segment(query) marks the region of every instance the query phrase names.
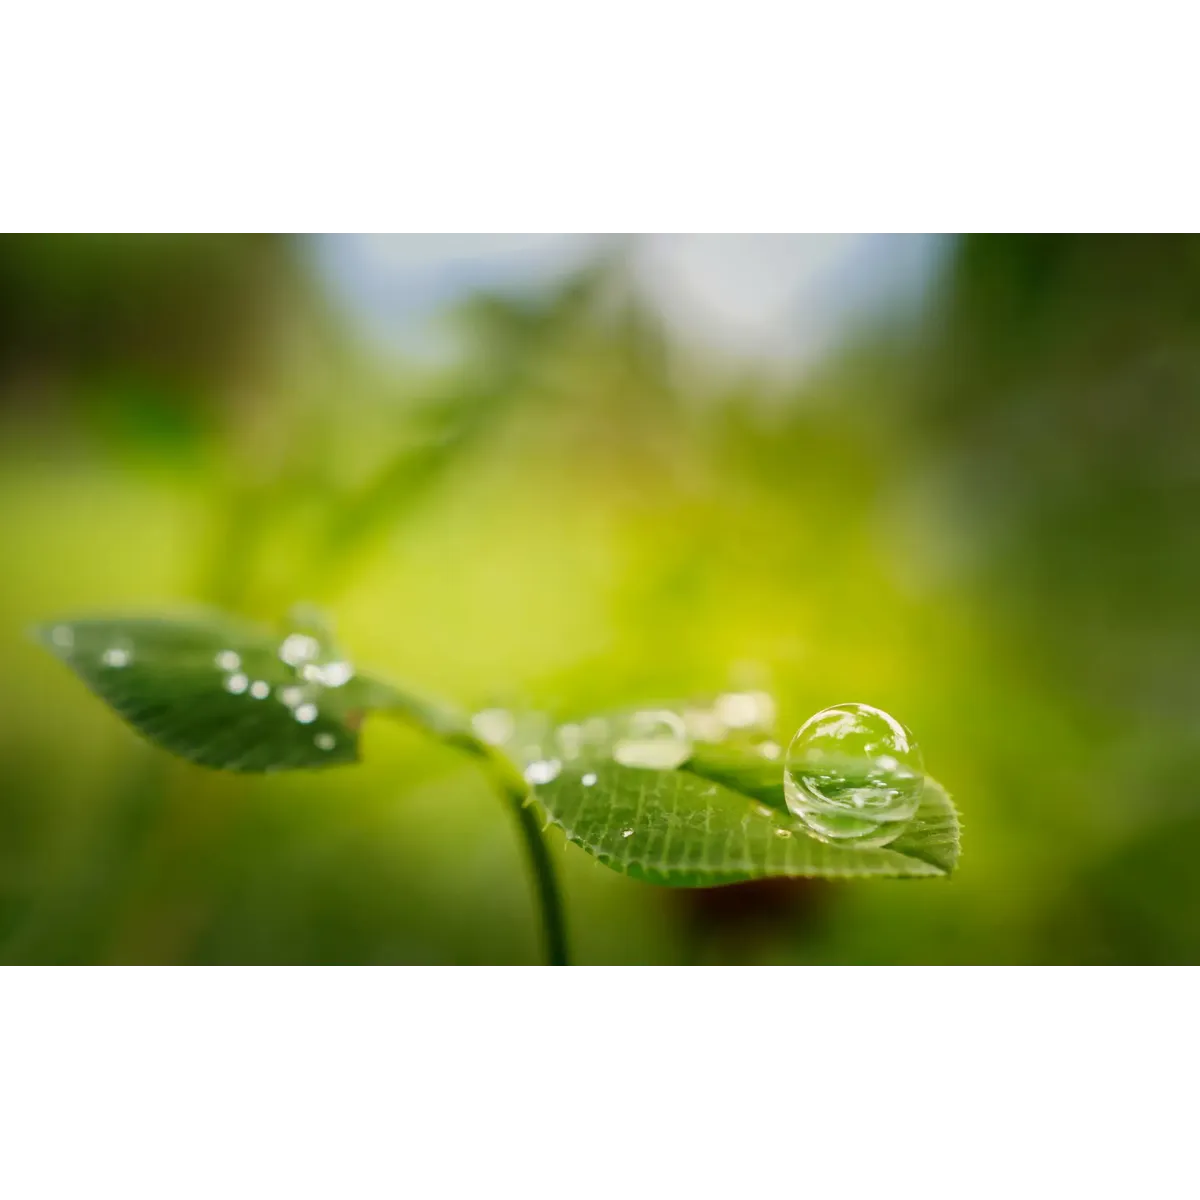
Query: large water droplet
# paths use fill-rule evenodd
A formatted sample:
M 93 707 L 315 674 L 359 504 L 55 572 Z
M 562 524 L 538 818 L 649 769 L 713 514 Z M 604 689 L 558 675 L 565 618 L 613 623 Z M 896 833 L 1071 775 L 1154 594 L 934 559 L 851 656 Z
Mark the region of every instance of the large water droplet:
M 923 756 L 908 730 L 884 711 L 864 704 L 852 703 L 831 707 L 814 715 L 799 729 L 788 749 L 784 771 L 784 791 L 788 807 L 815 837 L 827 843 L 869 847 L 884 846 L 898 837 L 920 803 L 924 779 Z
M 670 770 L 678 767 L 692 755 L 692 746 L 683 721 L 678 715 L 668 710 L 649 710 L 634 713 L 620 722 L 620 736 L 612 743 L 612 757 L 620 764 L 629 767 L 656 770 Z

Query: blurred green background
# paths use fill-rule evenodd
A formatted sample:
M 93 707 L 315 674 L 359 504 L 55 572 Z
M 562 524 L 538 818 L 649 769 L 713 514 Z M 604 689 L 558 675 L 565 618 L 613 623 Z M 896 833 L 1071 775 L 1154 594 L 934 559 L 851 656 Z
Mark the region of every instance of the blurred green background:
M 511 819 L 469 762 L 382 722 L 368 723 L 360 767 L 260 779 L 202 771 L 148 748 L 27 637 L 35 620 L 207 603 L 270 619 L 301 599 L 328 606 L 352 658 L 413 687 L 473 708 L 501 704 L 583 712 L 752 685 L 774 692 L 786 737 L 815 709 L 853 699 L 884 707 L 911 727 L 963 814 L 964 855 L 952 881 L 782 881 L 684 893 L 632 882 L 557 840 L 576 955 L 581 962 L 1168 963 L 1200 960 L 1200 618 L 1200 238 L 1002 237 L 857 239 L 708 238 L 706 276 L 671 239 L 529 239 L 504 241 L 203 236 L 0 237 L 0 958 L 9 962 L 494 963 L 538 960 L 537 915 Z

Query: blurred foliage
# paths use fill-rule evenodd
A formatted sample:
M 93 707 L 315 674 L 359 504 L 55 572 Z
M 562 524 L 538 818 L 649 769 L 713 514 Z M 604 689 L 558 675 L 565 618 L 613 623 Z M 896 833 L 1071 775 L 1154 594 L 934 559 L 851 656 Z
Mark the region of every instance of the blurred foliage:
M 861 699 L 893 711 L 921 737 L 929 767 L 955 797 L 964 818 L 964 858 L 951 883 L 781 881 L 680 894 L 623 878 L 562 846 L 570 925 L 582 962 L 1191 962 L 1200 956 L 1200 886 L 1187 861 L 1200 807 L 1200 625 L 1193 615 L 1200 492 L 1200 243 L 1190 238 L 967 238 L 958 240 L 938 289 L 903 325 L 866 328 L 815 374 L 787 390 L 751 378 L 695 380 L 612 261 L 537 299 L 477 298 L 456 315 L 462 351 L 440 368 L 380 364 L 343 331 L 287 239 L 0 239 L 0 543 L 8 583 L 0 595 L 6 673 L 0 685 L 0 957 L 12 961 L 495 962 L 537 959 L 532 899 L 507 816 L 468 762 L 399 731 L 366 726 L 363 767 L 292 777 L 244 780 L 174 762 L 138 742 L 26 638 L 28 625 L 60 614 L 212 602 L 271 619 L 302 597 L 332 605 L 349 653 L 461 704 L 523 703 L 576 713 L 745 686 L 772 689 L 787 727 L 829 703 Z

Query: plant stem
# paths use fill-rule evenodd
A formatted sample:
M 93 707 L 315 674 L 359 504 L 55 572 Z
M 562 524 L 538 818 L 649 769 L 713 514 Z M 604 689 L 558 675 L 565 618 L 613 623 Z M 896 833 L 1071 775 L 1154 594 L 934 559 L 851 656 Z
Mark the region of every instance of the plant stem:
M 544 949 L 547 964 L 552 965 L 569 965 L 569 955 L 562 898 L 553 861 L 533 808 L 511 796 L 514 815 L 518 822 L 533 873 L 541 912 Z
M 452 712 L 416 699 L 381 681 L 373 681 L 374 692 L 368 694 L 368 708 L 390 716 L 472 756 L 478 761 L 509 806 L 517 823 L 532 872 L 540 911 L 545 957 L 548 965 L 569 965 L 569 952 L 563 901 L 554 863 L 535 810 L 529 803 L 531 797 L 528 783 L 513 763 L 501 752 L 475 735 L 467 721 Z
M 481 759 L 488 774 L 508 803 L 517 822 L 532 871 L 540 909 L 545 957 L 548 965 L 569 965 L 569 954 L 563 902 L 554 863 L 535 810 L 529 803 L 530 795 L 528 784 L 507 758 L 492 747 L 471 735 L 460 734 L 453 739 L 456 744 Z

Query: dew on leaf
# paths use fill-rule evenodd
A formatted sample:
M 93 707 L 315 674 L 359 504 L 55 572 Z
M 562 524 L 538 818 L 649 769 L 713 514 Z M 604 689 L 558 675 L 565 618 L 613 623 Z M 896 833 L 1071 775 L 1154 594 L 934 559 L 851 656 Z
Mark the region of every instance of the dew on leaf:
M 475 713 L 471 719 L 472 728 L 479 738 L 490 745 L 501 746 L 508 742 L 513 735 L 515 724 L 512 714 L 501 708 L 490 708 Z
M 104 665 L 114 668 L 122 668 L 129 664 L 131 656 L 127 649 L 118 646 L 106 649 L 102 654 L 101 659 Z
M 678 715 L 667 710 L 648 710 L 634 713 L 621 722 L 620 736 L 612 744 L 612 757 L 620 764 L 627 767 L 655 770 L 671 770 L 678 767 L 692 755 L 692 745 L 682 720 Z
M 730 729 L 768 729 L 773 722 L 775 715 L 775 705 L 771 696 L 765 691 L 727 693 L 718 697 L 714 705 L 715 715 Z
M 556 731 L 556 739 L 564 758 L 569 759 L 578 757 L 583 748 L 585 739 L 584 730 L 580 724 L 568 723 L 559 727 Z
M 232 694 L 238 695 L 245 692 L 249 683 L 248 677 L 244 673 L 238 672 L 227 677 L 224 683 L 225 689 Z
M 921 752 L 907 729 L 891 715 L 866 704 L 848 703 L 822 710 L 804 723 L 789 745 L 784 768 L 784 790 L 787 806 L 813 836 L 828 843 L 864 847 L 884 846 L 898 837 L 920 803 L 925 778 Z
M 315 735 L 314 740 L 315 745 L 320 749 L 324 751 L 329 751 L 333 749 L 336 744 L 336 740 L 333 734 L 326 732 L 321 732 Z
M 524 770 L 524 777 L 528 783 L 535 786 L 547 784 L 554 780 L 561 771 L 562 763 L 557 759 L 540 759 L 529 763 Z
M 316 720 L 318 713 L 316 705 L 309 703 L 303 703 L 296 708 L 294 714 L 295 720 L 302 724 L 309 724 Z
M 266 681 L 258 680 L 251 684 L 249 691 L 250 695 L 256 699 L 264 699 L 269 695 L 270 689 L 270 685 Z
M 354 676 L 354 670 L 350 663 L 342 660 L 338 660 L 324 664 L 319 670 L 320 674 L 319 682 L 330 688 L 342 687 Z
M 214 660 L 216 664 L 221 670 L 228 672 L 235 672 L 241 667 L 241 659 L 239 654 L 235 651 L 230 649 L 219 651 Z
M 309 663 L 316 659 L 320 652 L 320 646 L 316 639 L 308 635 L 299 633 L 294 633 L 285 638 L 279 649 L 279 656 L 282 661 L 293 667 L 298 667 L 305 663 Z

